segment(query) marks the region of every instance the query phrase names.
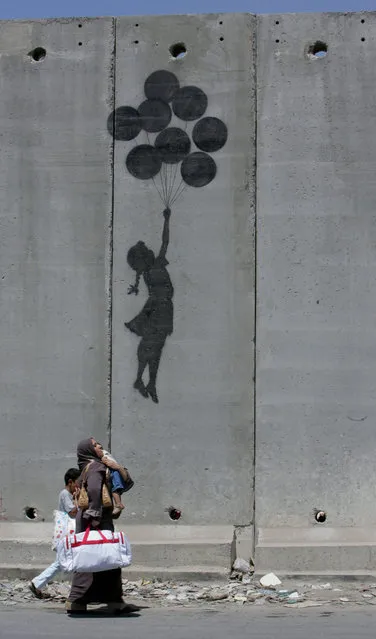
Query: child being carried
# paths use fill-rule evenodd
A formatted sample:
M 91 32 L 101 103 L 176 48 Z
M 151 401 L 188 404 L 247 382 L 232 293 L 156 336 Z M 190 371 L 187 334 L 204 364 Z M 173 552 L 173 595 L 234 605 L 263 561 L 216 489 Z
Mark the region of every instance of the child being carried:
M 126 507 L 122 504 L 121 496 L 123 493 L 128 491 L 133 487 L 134 483 L 129 474 L 126 468 L 122 467 L 110 453 L 110 452 L 102 448 L 103 452 L 102 462 L 110 469 L 112 487 L 112 491 L 114 503 L 113 516 L 120 516 L 121 511 Z

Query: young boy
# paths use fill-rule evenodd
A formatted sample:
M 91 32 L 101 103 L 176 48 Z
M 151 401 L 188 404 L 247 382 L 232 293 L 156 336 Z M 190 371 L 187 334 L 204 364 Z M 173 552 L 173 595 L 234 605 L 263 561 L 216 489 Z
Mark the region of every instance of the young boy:
M 67 514 L 71 519 L 75 519 L 76 514 L 78 509 L 77 504 L 79 489 L 76 483 L 81 473 L 77 468 L 71 468 L 66 472 L 64 477 L 65 487 L 59 494 L 58 507 L 58 511 Z M 31 591 L 35 597 L 42 599 L 43 595 L 42 590 L 47 584 L 60 570 L 60 566 L 57 560 L 40 574 L 33 579 L 29 585 Z

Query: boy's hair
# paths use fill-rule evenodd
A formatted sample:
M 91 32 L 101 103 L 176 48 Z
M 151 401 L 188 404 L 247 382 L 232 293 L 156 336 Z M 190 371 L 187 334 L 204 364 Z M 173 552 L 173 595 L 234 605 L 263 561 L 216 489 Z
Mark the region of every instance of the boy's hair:
M 78 479 L 81 473 L 78 468 L 72 468 L 68 469 L 64 476 L 64 480 L 66 486 L 68 483 L 71 479 L 74 482 Z

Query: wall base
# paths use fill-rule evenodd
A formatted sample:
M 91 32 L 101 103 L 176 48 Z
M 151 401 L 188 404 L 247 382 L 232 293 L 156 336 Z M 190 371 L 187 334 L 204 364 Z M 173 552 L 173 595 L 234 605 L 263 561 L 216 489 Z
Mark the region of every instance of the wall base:
M 157 577 L 169 572 L 177 578 L 183 573 L 190 574 L 192 579 L 197 575 L 208 573 L 217 576 L 222 576 L 230 572 L 234 541 L 234 527 L 228 526 L 124 526 L 132 546 L 133 560 L 131 571 L 144 574 L 152 573 Z M 44 567 L 54 560 L 55 554 L 51 549 L 51 523 L 0 523 L 0 569 L 9 573 L 20 574 L 20 567 L 36 570 L 40 567 Z
M 371 573 L 376 571 L 376 530 L 370 527 L 358 528 L 341 528 L 316 527 L 304 529 L 280 528 L 271 529 L 259 528 L 255 552 L 255 560 L 257 573 L 264 573 L 272 571 L 278 574 L 314 575 L 327 574 L 329 569 L 331 574 L 346 575 Z

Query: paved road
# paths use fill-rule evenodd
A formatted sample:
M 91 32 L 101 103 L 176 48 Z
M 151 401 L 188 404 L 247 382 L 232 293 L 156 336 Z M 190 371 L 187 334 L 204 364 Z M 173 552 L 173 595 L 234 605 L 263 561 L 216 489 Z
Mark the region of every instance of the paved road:
M 346 611 L 323 608 L 308 610 L 274 610 L 268 606 L 266 610 L 243 608 L 222 610 L 218 609 L 144 609 L 136 617 L 109 618 L 98 615 L 91 618 L 70 618 L 60 609 L 19 609 L 14 607 L 0 610 L 0 639 L 71 639 L 76 636 L 82 639 L 123 639 L 124 637 L 132 639 L 193 639 L 246 639 L 254 637 L 258 639 L 375 639 L 376 631 L 376 611 L 372 607 Z

